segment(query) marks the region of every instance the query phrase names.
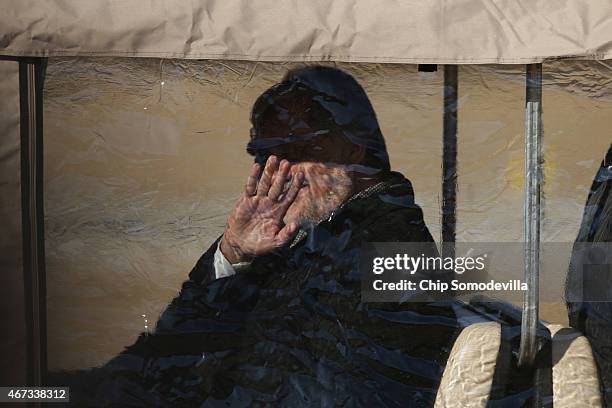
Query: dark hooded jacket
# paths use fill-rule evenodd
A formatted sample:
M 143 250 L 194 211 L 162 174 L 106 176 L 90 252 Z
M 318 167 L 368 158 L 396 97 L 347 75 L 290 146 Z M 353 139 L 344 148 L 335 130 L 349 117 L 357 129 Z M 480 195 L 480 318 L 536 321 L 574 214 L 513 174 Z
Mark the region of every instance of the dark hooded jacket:
M 253 261 L 248 271 L 214 281 L 213 261 L 216 243 L 200 258 L 176 297 L 161 316 L 153 333 L 141 335 L 135 343 L 103 367 L 89 373 L 87 382 L 73 388 L 73 400 L 89 405 L 178 406 L 346 406 L 417 407 L 432 406 L 447 358 L 459 329 L 450 302 L 362 303 L 361 295 L 360 250 L 365 242 L 433 242 L 414 197 L 410 182 L 398 173 L 391 173 L 384 183 L 352 198 L 327 219 L 310 229 L 299 242 Z

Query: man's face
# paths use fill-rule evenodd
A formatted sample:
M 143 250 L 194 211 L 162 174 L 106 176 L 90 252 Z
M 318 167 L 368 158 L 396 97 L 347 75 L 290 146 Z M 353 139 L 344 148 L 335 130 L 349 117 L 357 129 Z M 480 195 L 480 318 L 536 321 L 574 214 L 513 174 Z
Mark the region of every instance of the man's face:
M 314 162 L 293 162 L 290 169 L 290 174 L 293 178 L 299 172 L 304 173 L 304 182 L 294 201 L 287 211 L 284 219 L 285 223 L 294 222 L 301 226 L 316 223 L 327 216 L 348 198 L 352 190 L 352 183 L 345 166 Z
M 269 149 L 269 153 L 275 155 L 280 160 L 284 159 L 291 162 L 290 175 L 294 176 L 299 172 L 304 173 L 304 182 L 296 198 L 288 210 L 284 218 L 285 223 L 294 222 L 300 226 L 315 223 L 326 217 L 343 202 L 347 199 L 352 191 L 352 182 L 345 164 L 347 160 L 344 156 L 347 150 L 345 141 L 331 134 L 312 137 L 316 131 L 298 119 L 292 120 L 273 118 L 267 122 L 262 131 L 263 139 L 277 138 L 281 139 L 291 135 L 297 136 L 298 140 Z

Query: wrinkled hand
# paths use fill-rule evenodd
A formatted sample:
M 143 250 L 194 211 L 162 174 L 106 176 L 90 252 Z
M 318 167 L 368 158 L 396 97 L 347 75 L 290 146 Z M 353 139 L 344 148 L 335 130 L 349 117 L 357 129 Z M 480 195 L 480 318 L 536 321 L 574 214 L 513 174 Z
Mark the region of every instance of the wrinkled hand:
M 229 216 L 227 224 L 220 246 L 221 252 L 231 264 L 250 260 L 254 257 L 268 253 L 288 243 L 297 231 L 298 227 L 294 222 L 284 225 L 283 218 L 287 210 L 295 199 L 304 179 L 303 173 L 298 173 L 294 176 L 289 188 L 285 188 L 290 166 L 289 161 L 283 160 L 279 163 L 275 156 L 270 156 L 267 161 L 261 179 L 259 179 L 261 168 L 260 164 L 254 164 L 245 187 L 244 193 L 238 201 Z

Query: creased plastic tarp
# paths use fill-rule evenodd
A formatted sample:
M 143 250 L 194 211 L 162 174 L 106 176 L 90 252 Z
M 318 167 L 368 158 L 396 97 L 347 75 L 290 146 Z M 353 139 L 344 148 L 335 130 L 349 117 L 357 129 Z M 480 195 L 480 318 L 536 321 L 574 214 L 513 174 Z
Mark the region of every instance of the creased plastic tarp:
M 432 63 L 521 63 L 540 62 L 546 58 L 612 59 L 612 6 L 608 0 L 532 1 L 498 0 L 412 1 L 374 0 L 363 2 L 352 0 L 321 0 L 305 2 L 282 2 L 271 0 L 245 0 L 188 2 L 175 0 L 139 1 L 122 0 L 89 2 L 74 0 L 27 0 L 5 2 L 0 18 L 0 54 L 18 56 L 120 56 L 277 61 L 300 61 L 323 60 L 365 62 Z

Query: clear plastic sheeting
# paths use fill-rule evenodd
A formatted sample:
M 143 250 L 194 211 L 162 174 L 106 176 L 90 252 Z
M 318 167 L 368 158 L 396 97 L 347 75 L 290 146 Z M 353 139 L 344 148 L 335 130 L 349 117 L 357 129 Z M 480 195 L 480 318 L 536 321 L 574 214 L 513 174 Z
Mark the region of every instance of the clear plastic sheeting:
M 525 69 L 521 66 L 466 66 L 459 69 L 458 179 L 457 240 L 465 242 L 523 242 L 525 95 Z M 600 62 L 556 62 L 543 65 L 543 124 L 544 180 L 542 206 L 541 242 L 572 243 L 577 237 L 587 196 L 594 176 L 611 142 L 610 119 L 612 112 L 612 67 Z M 555 322 L 567 322 L 567 313 L 561 299 L 571 253 L 569 244 L 565 255 L 554 246 L 545 246 L 541 258 L 546 286 L 541 289 L 540 313 L 543 319 Z M 555 264 L 558 272 L 552 277 Z M 548 253 L 545 248 L 556 248 Z
M 50 368 L 72 368 L 100 364 L 132 341 L 134 333 L 144 330 L 145 318 L 151 327 L 201 254 L 223 231 L 227 215 L 242 189 L 253 160 L 245 151 L 249 136 L 249 112 L 258 95 L 277 81 L 294 65 L 113 59 L 63 59 L 49 61 L 45 92 L 45 178 Z M 439 237 L 438 208 L 441 180 L 441 133 L 442 111 L 440 103 L 441 75 L 416 72 L 416 66 L 343 65 L 363 83 L 378 115 L 394 169 L 409 175 L 433 237 Z
M 163 404 L 174 398 L 292 403 L 296 397 L 313 396 L 318 403 L 333 397 L 332 389 L 313 391 L 317 384 L 338 387 L 334 394 L 364 403 L 378 387 L 354 388 L 361 374 L 386 386 L 383 398 L 409 394 L 426 404 L 432 403 L 452 342 L 444 346 L 442 339 L 452 340 L 463 325 L 481 320 L 471 306 L 462 311 L 446 305 L 431 309 L 369 306 L 359 303 L 354 285 L 355 244 L 369 233 L 391 240 L 411 240 L 392 232 L 427 225 L 415 241 L 440 240 L 443 72 L 419 73 L 416 66 L 385 64 L 328 64 L 354 75 L 369 96 L 388 150 L 391 168 L 410 179 L 411 188 L 396 175 L 354 197 L 310 232 L 301 231 L 282 257 L 264 265 L 264 269 L 285 271 L 286 263 L 298 265 L 274 280 L 264 274 L 239 274 L 207 283 L 218 245 L 212 245 L 224 231 L 228 215 L 243 192 L 254 159 L 245 150 L 252 137 L 250 111 L 268 100 L 260 94 L 283 79 L 287 72 L 305 64 L 248 62 L 65 58 L 49 60 L 45 85 L 45 212 L 48 301 L 49 370 L 85 368 L 111 362 L 95 375 L 118 394 L 108 394 L 108 403 L 135 384 L 140 403 Z M 523 239 L 524 71 L 522 66 L 463 66 L 459 68 L 457 242 L 519 242 Z M 577 236 L 589 187 L 611 140 L 609 126 L 612 115 L 612 70 L 600 62 L 544 64 L 544 183 L 542 241 L 572 243 Z M 299 148 L 317 155 L 360 155 L 343 150 L 345 145 L 326 145 L 324 128 L 305 134 L 309 128 L 296 119 L 284 135 L 266 134 L 254 157 L 266 159 L 297 137 L 307 137 Z M 558 276 L 547 276 L 547 304 L 542 304 L 542 318 L 559 323 L 568 322 L 562 293 L 571 252 L 568 248 L 567 259 L 543 253 L 543 262 L 559 262 Z M 420 326 L 442 353 L 431 356 L 422 343 L 404 354 L 380 320 Z M 351 105 L 333 92 L 313 91 L 305 80 L 286 92 L 303 92 L 318 104 L 298 119 L 308 122 L 329 104 Z M 337 109 L 332 116 L 347 131 L 357 135 L 364 124 L 352 117 L 352 109 Z M 385 216 L 366 228 L 358 222 L 387 210 L 403 214 L 409 207 L 413 218 Z M 146 380 L 165 385 L 151 394 L 133 375 L 147 362 Z M 277 107 L 279 121 L 296 116 L 295 105 L 286 100 Z M 502 326 L 502 342 L 510 357 L 515 331 Z M 308 375 L 298 378 L 285 354 L 289 349 Z M 527 380 L 512 379 L 507 389 L 528 390 Z M 325 360 L 315 381 L 311 377 L 317 356 Z M 372 321 L 359 326 L 360 314 L 369 313 Z M 409 386 L 415 375 L 423 380 L 414 389 Z M 166 387 L 176 373 L 176 389 Z M 121 379 L 107 384 L 109 372 Z M 292 390 L 286 394 L 275 394 L 277 387 Z M 355 234 L 354 225 L 364 229 L 364 235 Z M 191 269 L 191 278 L 176 295 Z M 522 270 L 522 259 L 517 259 L 516 268 Z M 506 320 L 516 322 L 511 311 Z

